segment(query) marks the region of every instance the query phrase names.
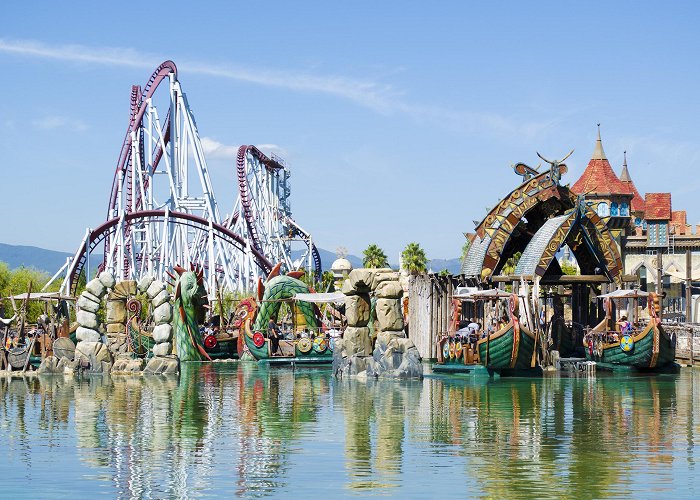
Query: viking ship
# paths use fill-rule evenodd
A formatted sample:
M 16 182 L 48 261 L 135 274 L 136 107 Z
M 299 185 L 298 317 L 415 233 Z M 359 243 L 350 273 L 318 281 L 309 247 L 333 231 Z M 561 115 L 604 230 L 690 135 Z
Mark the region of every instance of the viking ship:
M 537 375 L 542 373 L 536 360 L 536 338 L 526 326 L 521 324 L 519 320 L 518 296 L 499 290 L 489 290 L 469 294 L 461 298 L 474 301 L 498 301 L 502 299 L 508 299 L 508 320 L 494 332 L 489 331 L 481 339 L 475 339 L 475 347 L 472 353 L 472 342 L 468 338 L 455 336 L 444 336 L 438 343 L 438 363 L 433 367 L 434 371 L 443 372 L 461 371 L 478 373 L 473 365 L 478 364 L 486 368 L 490 375 L 496 374 L 501 376 L 518 375 Z
M 628 370 L 644 372 L 677 372 L 680 366 L 675 363 L 675 339 L 663 329 L 658 313 L 660 312 L 659 299 L 656 294 L 637 290 L 619 290 L 598 297 L 604 300 L 605 318 L 584 337 L 584 343 L 587 359 L 596 361 L 598 368 L 613 370 Z M 630 324 L 624 319 L 613 324 L 612 301 L 627 299 L 632 302 L 634 315 Z M 647 298 L 650 320 L 645 324 L 639 321 L 634 322 L 639 298 Z M 626 310 L 619 315 L 626 314 Z

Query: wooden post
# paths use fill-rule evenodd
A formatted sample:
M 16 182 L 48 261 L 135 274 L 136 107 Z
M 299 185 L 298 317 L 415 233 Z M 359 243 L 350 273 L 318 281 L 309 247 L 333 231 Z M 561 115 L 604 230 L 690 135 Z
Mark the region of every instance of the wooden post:
M 663 309 L 663 295 L 662 297 L 663 289 L 663 264 L 662 249 L 658 247 L 657 252 L 657 285 L 656 290 L 659 297 L 660 309 L 658 316 L 660 320 L 662 319 Z
M 685 311 L 686 317 L 686 323 L 692 323 L 693 320 L 692 315 L 692 253 L 689 248 L 686 252 L 686 291 L 685 295 L 686 303 Z

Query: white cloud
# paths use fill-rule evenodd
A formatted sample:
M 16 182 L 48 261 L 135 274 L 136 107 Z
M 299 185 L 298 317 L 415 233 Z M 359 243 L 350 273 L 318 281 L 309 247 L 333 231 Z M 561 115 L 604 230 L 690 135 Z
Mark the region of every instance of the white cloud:
M 227 145 L 209 137 L 201 137 L 201 143 L 205 156 L 209 159 L 231 160 L 235 160 L 239 146 L 235 145 Z M 257 144 L 256 147 L 265 154 L 269 156 L 272 154 L 279 157 L 285 158 L 288 154 L 286 150 L 280 146 L 275 144 Z
M 514 135 L 529 139 L 543 133 L 552 126 L 551 122 L 528 122 L 517 118 L 490 113 L 480 113 L 429 106 L 406 102 L 401 93 L 391 85 L 371 80 L 337 75 L 318 75 L 259 68 L 247 68 L 224 64 L 181 61 L 178 68 L 185 71 L 271 87 L 282 88 L 295 91 L 328 94 L 348 100 L 382 114 L 403 114 L 419 121 L 426 121 L 468 133 L 476 133 L 488 131 L 503 135 Z M 50 45 L 32 40 L 13 40 L 0 38 L 0 53 L 22 56 L 112 66 L 154 69 L 164 58 L 151 54 L 147 54 L 131 49 L 102 47 L 94 48 L 81 45 Z
M 72 131 L 77 131 L 81 132 L 87 130 L 88 128 L 86 124 L 80 120 L 70 118 L 62 116 L 53 115 L 32 121 L 32 125 L 36 128 L 42 130 L 64 129 Z
M 234 146 L 226 145 L 208 137 L 201 137 L 201 144 L 206 158 L 217 159 L 232 160 L 236 158 L 238 146 Z
M 284 159 L 288 156 L 288 152 L 283 148 L 275 144 L 257 144 L 256 147 L 261 151 L 268 156 L 274 155 L 280 157 Z

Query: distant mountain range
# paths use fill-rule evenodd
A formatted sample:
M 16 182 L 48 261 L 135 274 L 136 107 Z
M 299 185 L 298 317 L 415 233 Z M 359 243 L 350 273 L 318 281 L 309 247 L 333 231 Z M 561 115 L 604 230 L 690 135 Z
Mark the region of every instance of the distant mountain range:
M 0 243 L 0 262 L 6 262 L 12 270 L 21 266 L 30 267 L 53 274 L 61 267 L 72 254 L 30 246 L 11 245 Z M 428 262 L 428 269 L 437 273 L 446 268 L 452 274 L 460 273 L 461 259 L 435 259 Z M 324 271 L 329 270 L 332 264 L 337 258 L 334 252 L 319 248 L 322 264 Z M 362 267 L 362 258 L 353 255 L 346 256 L 354 268 Z M 298 258 L 302 252 L 293 252 L 293 258 Z M 398 268 L 398 264 L 390 264 L 394 268 Z
M 52 274 L 65 264 L 67 258 L 73 255 L 68 253 L 50 250 L 32 246 L 11 245 L 0 243 L 0 261 L 7 263 L 11 270 L 20 267 L 30 267 Z

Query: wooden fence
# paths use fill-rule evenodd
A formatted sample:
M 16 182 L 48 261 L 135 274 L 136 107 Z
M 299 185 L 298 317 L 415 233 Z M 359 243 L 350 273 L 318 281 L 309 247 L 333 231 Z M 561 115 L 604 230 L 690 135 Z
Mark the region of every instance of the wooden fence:
M 438 337 L 449 332 L 451 312 L 451 300 L 454 288 L 459 279 L 452 276 L 431 275 L 410 276 L 409 287 L 409 316 L 408 320 L 409 330 L 409 336 L 416 346 L 424 360 L 437 359 L 436 342 Z
M 663 324 L 664 330 L 675 335 L 676 339 L 676 361 L 685 364 L 693 364 L 700 363 L 700 324 L 692 324 L 682 323 L 680 324 Z

